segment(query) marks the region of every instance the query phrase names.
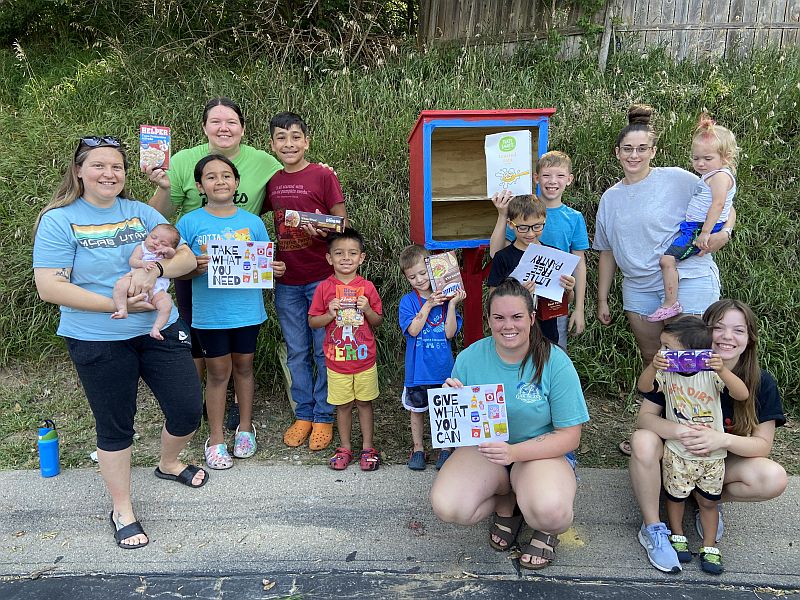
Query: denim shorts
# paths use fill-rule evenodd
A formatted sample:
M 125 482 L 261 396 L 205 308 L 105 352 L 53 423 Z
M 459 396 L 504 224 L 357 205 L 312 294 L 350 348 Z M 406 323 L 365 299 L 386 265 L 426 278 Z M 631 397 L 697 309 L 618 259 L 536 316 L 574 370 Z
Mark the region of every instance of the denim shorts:
M 680 279 L 678 299 L 682 306 L 684 314 L 702 315 L 705 309 L 720 298 L 720 282 L 715 272 L 703 277 Z M 663 289 L 651 291 L 630 290 L 623 281 L 622 291 L 623 295 L 623 310 L 643 315 L 649 315 L 656 311 L 661 305 L 665 296 Z
M 427 390 L 441 388 L 442 384 L 436 385 L 424 385 L 404 387 L 401 399 L 402 405 L 407 411 L 423 413 L 429 410 Z
M 577 458 L 574 451 L 570 451 L 564 455 L 564 459 L 565 458 L 575 474 L 578 465 Z M 505 466 L 510 474 L 512 468 L 515 463 L 510 464 Z

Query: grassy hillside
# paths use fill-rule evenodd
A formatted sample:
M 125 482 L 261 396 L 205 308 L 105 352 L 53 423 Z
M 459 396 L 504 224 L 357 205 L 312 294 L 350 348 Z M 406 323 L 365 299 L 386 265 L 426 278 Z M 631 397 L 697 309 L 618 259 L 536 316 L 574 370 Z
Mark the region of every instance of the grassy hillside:
M 406 285 L 395 262 L 400 249 L 408 242 L 408 133 L 420 110 L 555 107 L 550 145 L 573 156 L 576 177 L 568 201 L 585 214 L 591 234 L 599 195 L 622 176 L 611 151 L 615 135 L 623 125 L 626 106 L 637 101 L 655 105 L 662 135 L 655 164 L 689 167 L 690 134 L 698 111 L 705 108 L 736 133 L 742 150 L 736 204 L 738 213 L 737 238 L 718 255 L 725 295 L 749 301 L 760 317 L 762 362 L 776 375 L 788 405 L 796 407 L 800 378 L 800 277 L 798 271 L 800 172 L 798 121 L 800 53 L 762 53 L 746 61 L 718 64 L 675 64 L 657 51 L 645 56 L 613 55 L 605 74 L 597 73 L 594 55 L 558 62 L 547 47 L 520 51 L 511 58 L 475 51 L 418 52 L 401 48 L 379 67 L 338 68 L 329 55 L 303 68 L 258 59 L 231 64 L 201 59 L 202 55 L 143 51 L 140 47 L 99 46 L 86 49 L 67 46 L 0 50 L 0 242 L 0 365 L 14 358 L 34 358 L 64 352 L 54 333 L 58 310 L 37 300 L 31 274 L 31 225 L 58 181 L 80 134 L 114 134 L 134 148 L 140 123 L 152 122 L 172 126 L 176 150 L 201 142 L 201 107 L 210 96 L 226 95 L 240 102 L 247 118 L 246 143 L 266 149 L 270 115 L 287 108 L 306 116 L 312 128 L 311 159 L 336 166 L 353 222 L 368 239 L 368 256 L 363 273 L 378 284 L 388 319 L 378 333 L 382 378 L 397 383 L 402 371 L 402 339 L 394 315 Z M 570 352 L 588 389 L 628 399 L 639 368 L 633 337 L 623 322 L 618 285 L 614 290 L 615 324 L 605 329 L 594 318 L 595 255 L 589 257 L 588 332 L 572 342 Z M 261 380 L 272 378 L 275 368 L 274 347 L 281 334 L 273 319 L 262 332 L 258 363 Z M 143 176 L 131 171 L 128 180 L 136 198 L 148 199 L 153 190 Z

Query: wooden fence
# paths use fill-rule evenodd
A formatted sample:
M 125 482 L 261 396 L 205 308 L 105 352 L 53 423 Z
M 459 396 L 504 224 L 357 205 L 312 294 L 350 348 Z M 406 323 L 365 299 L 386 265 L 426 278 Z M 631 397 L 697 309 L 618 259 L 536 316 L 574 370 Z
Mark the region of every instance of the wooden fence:
M 611 49 L 629 49 L 642 51 L 654 46 L 662 45 L 676 59 L 740 55 L 765 46 L 787 47 L 800 45 L 800 0 L 607 0 L 603 9 L 588 17 L 591 22 L 602 27 L 613 44 Z M 565 37 L 564 52 L 568 55 L 578 49 L 584 40 L 584 29 L 576 25 L 583 15 L 567 0 L 420 0 L 418 39 L 420 44 L 443 43 L 470 45 L 489 43 L 515 43 L 545 38 L 550 30 L 555 29 Z

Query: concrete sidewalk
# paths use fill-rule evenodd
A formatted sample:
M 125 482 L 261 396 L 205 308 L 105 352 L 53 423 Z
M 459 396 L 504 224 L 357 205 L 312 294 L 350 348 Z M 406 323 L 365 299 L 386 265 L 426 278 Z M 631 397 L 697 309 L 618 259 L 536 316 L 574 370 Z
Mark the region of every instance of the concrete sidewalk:
M 445 578 L 486 577 L 517 579 L 518 572 L 506 553 L 493 552 L 487 544 L 487 525 L 468 528 L 440 523 L 433 515 L 427 497 L 435 471 L 412 472 L 404 466 L 387 466 L 369 474 L 352 467 L 341 473 L 319 466 L 262 465 L 240 462 L 230 471 L 214 472 L 207 486 L 197 490 L 155 478 L 152 469 L 138 468 L 133 472 L 134 504 L 152 543 L 145 549 L 127 552 L 116 548 L 108 518 L 110 505 L 97 469 L 69 469 L 53 479 L 42 479 L 37 471 L 0 471 L 0 575 L 115 573 L 120 574 L 200 574 L 204 575 L 347 572 L 379 572 Z M 562 535 L 557 560 L 540 576 L 603 580 L 695 582 L 800 589 L 800 477 L 791 477 L 789 488 L 781 498 L 767 503 L 726 505 L 726 535 L 720 545 L 727 572 L 716 578 L 702 572 L 696 559 L 678 575 L 666 575 L 652 568 L 635 537 L 640 521 L 626 471 L 580 468 L 574 527 Z M 686 527 L 692 548 L 700 545 L 692 526 Z

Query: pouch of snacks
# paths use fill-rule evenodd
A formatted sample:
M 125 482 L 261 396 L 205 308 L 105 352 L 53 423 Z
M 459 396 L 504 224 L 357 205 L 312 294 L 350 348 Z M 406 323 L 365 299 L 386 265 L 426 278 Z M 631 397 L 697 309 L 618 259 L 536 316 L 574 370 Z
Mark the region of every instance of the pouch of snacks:
M 168 127 L 149 125 L 140 125 L 140 167 L 143 168 L 149 166 L 166 170 L 169 166 L 170 150 L 170 128 Z
M 712 370 L 707 363 L 708 359 L 711 358 L 712 349 L 689 349 L 687 350 L 661 350 L 660 352 L 665 359 L 669 362 L 669 366 L 665 371 L 676 372 L 694 372 L 708 370 Z

